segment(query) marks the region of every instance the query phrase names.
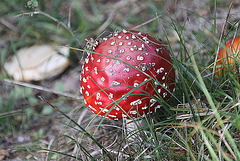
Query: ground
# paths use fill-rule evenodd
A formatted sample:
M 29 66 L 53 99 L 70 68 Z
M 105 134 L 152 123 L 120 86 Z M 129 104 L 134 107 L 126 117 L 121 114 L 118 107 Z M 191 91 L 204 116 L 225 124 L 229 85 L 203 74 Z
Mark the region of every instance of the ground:
M 199 69 L 208 76 L 212 70 L 205 67 L 211 66 L 214 61 L 218 43 L 214 40 L 214 35 L 218 41 L 222 34 L 225 41 L 238 32 L 237 24 L 240 18 L 240 3 L 236 1 L 216 1 L 216 12 L 214 1 L 198 1 L 186 0 L 182 1 L 172 0 L 167 2 L 159 0 L 138 1 L 134 0 L 126 1 L 94 0 L 52 1 L 39 0 L 37 7 L 25 1 L 0 1 L 0 54 L 0 144 L 0 160 L 77 160 L 76 156 L 84 160 L 94 157 L 101 160 L 110 159 L 98 145 L 99 142 L 106 150 L 111 151 L 111 157 L 121 160 L 141 157 L 141 150 L 151 151 L 154 146 L 148 145 L 154 141 L 147 140 L 140 145 L 133 145 L 126 140 L 125 122 L 109 120 L 95 115 L 86 107 L 79 91 L 79 78 L 81 71 L 83 52 L 75 49 L 71 50 L 70 57 L 71 65 L 61 74 L 47 80 L 27 82 L 23 87 L 15 82 L 7 81 L 12 79 L 4 69 L 4 64 L 18 49 L 35 44 L 55 44 L 83 49 L 90 38 L 97 39 L 117 30 L 128 29 L 134 29 L 146 32 L 166 43 L 178 60 L 185 66 L 191 68 L 192 66 L 188 52 L 192 47 Z M 167 160 L 179 160 L 175 158 L 186 156 L 185 145 L 177 144 L 168 148 L 167 142 L 169 138 L 159 138 L 163 140 L 162 154 L 170 152 L 173 156 L 162 157 Z M 209 106 L 208 100 L 195 90 L 197 77 L 195 80 L 186 80 L 192 88 L 194 94 L 202 99 L 201 106 Z M 156 132 L 156 136 L 163 135 L 175 137 L 172 132 L 173 127 Z M 153 122 L 163 122 L 165 118 L 159 110 L 157 115 L 153 115 Z M 180 86 L 175 93 L 176 98 L 183 100 L 183 91 Z M 70 98 L 54 93 L 55 90 L 71 94 L 77 98 Z M 169 103 L 172 109 L 180 106 L 179 102 L 172 98 Z M 31 84 L 50 89 L 50 92 L 35 89 L 30 86 Z M 239 143 L 239 130 L 235 130 L 234 139 Z M 235 96 L 231 91 L 222 90 L 227 93 L 226 97 Z M 151 137 L 151 133 L 140 131 L 141 135 Z M 154 128 L 159 129 L 165 125 L 155 123 Z M 178 138 L 184 135 L 184 130 L 179 130 Z M 229 150 L 226 154 L 231 158 L 235 156 Z M 145 156 L 146 160 L 153 157 L 150 153 Z M 86 135 L 86 130 L 93 138 Z M 194 103 L 196 98 L 190 96 Z M 216 98 L 223 98 L 216 94 Z M 191 108 L 188 103 L 187 110 Z M 181 85 L 180 80 L 176 85 Z M 64 113 L 59 112 L 54 106 Z

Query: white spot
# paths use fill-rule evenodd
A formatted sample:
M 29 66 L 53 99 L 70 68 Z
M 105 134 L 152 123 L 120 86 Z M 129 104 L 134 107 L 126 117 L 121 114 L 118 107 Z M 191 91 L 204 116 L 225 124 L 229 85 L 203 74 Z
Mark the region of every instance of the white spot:
M 155 105 L 156 103 L 157 102 L 153 102 L 150 106 L 151 107 Z
M 157 74 L 162 73 L 164 70 L 164 68 L 162 67 L 158 69 L 157 70 Z
M 87 80 L 84 76 L 83 78 L 83 82 L 86 83 L 87 81 Z
M 84 90 L 85 89 L 83 85 L 81 89 Z
M 142 71 L 146 71 L 147 69 L 147 67 L 146 66 L 142 66 Z
M 111 92 L 109 95 L 109 99 L 113 99 L 113 94 Z
M 128 45 L 131 45 L 133 43 L 129 42 L 128 41 Z
M 125 72 L 129 72 L 131 70 L 128 68 L 124 68 L 123 72 L 124 71 Z
M 90 89 L 92 87 L 89 85 L 86 86 Z
M 97 92 L 96 99 L 99 100 L 100 96 L 101 96 L 99 92 L 98 94 Z
M 85 92 L 86 96 L 89 96 L 89 92 L 87 91 Z
M 140 51 L 144 50 L 142 48 L 138 48 L 139 52 Z
M 146 53 L 144 54 L 148 55 L 150 54 Z
M 89 105 L 87 106 L 92 110 L 96 111 L 96 110 L 93 106 Z
M 132 38 L 132 39 L 136 39 L 136 37 L 133 33 Z
M 86 58 L 85 61 L 87 63 L 89 63 L 89 58 Z
M 157 47 L 156 51 L 159 52 L 159 49 Z
M 161 105 L 158 105 L 154 108 L 157 109 L 161 108 Z
M 118 36 L 119 39 L 123 38 L 121 37 L 123 36 Z
M 134 83 L 134 87 L 137 87 L 139 84 L 138 83 Z
M 91 58 L 92 62 L 94 59 L 92 56 Z
M 106 39 L 108 38 L 103 38 L 104 41 L 108 40 Z
M 101 62 L 101 59 L 98 59 L 97 62 Z
M 156 86 L 160 85 L 159 81 L 155 81 L 154 83 Z
M 140 35 L 141 35 L 141 32 L 137 33 Z
M 127 32 L 124 28 L 122 31 L 123 33 L 127 33 Z
M 142 110 L 146 110 L 148 107 L 145 105 L 146 106 L 142 107 Z
M 106 113 L 110 110 L 106 109 L 103 109 L 102 112 L 104 113 Z
M 84 100 L 84 103 L 87 104 L 86 100 Z
M 110 117 L 116 118 L 116 116 L 114 115 L 107 115 Z
M 158 89 L 158 93 L 161 93 L 161 89 Z
M 105 78 L 103 77 L 101 77 L 101 81 L 105 81 Z
M 137 74 L 135 75 L 139 77 L 140 75 L 141 74 Z
M 167 96 L 167 92 L 164 92 L 163 94 L 163 98 L 165 98 Z
M 154 99 L 152 99 L 151 98 L 150 103 L 158 102 Z
M 120 82 L 114 81 L 113 80 L 112 85 L 120 85 Z
M 111 61 L 108 59 L 106 59 L 106 62 L 109 63 Z
M 126 36 L 126 39 L 129 39 L 129 36 Z
M 102 105 L 102 102 L 99 102 L 95 101 L 95 104 L 98 105 Z
M 130 48 L 131 51 L 134 51 L 134 48 Z
M 94 67 L 95 73 L 96 74 L 98 74 L 97 67 Z
M 144 60 L 144 57 L 139 55 L 137 56 L 137 60 Z
M 146 47 L 144 46 L 146 45 L 142 44 L 142 48 Z
M 120 61 L 119 60 L 115 60 L 115 64 L 120 64 Z
M 124 53 L 124 49 L 122 49 L 121 48 L 120 53 Z
M 164 83 L 161 85 L 164 87 L 166 87 L 166 84 Z
M 121 109 L 117 107 L 115 109 L 118 111 Z M 116 114 L 117 114 L 117 113 L 116 112 Z
M 128 116 L 124 114 L 123 115 L 122 113 L 122 117 L 125 118 Z
M 119 45 L 122 46 L 123 44 L 123 42 L 120 42 Z
M 118 34 L 119 33 L 115 33 L 114 36 L 117 36 Z
M 134 114 L 133 115 L 137 114 L 137 111 L 130 111 L 130 114 Z
M 87 67 L 84 69 L 87 71 L 90 69 Z
M 175 92 L 175 88 L 173 88 L 173 92 Z
M 146 82 L 148 79 L 149 78 L 145 78 L 144 81 Z
M 112 51 L 113 50 L 108 50 L 108 54 L 109 52 L 111 55 Z
M 83 94 L 83 91 L 81 90 L 83 90 L 81 86 L 80 89 L 80 94 Z
M 84 67 L 82 67 L 82 74 L 86 73 L 85 72 Z M 81 77 L 80 75 L 80 79 L 81 81 Z
M 132 58 L 129 56 L 127 56 L 126 59 L 129 60 Z
M 150 42 L 148 41 L 144 41 L 148 44 Z
M 114 45 L 115 44 L 114 40 L 112 43 L 111 41 L 111 45 Z
M 131 102 L 130 105 L 135 105 L 142 104 L 142 102 L 139 98 L 138 100 Z
M 148 37 L 143 37 L 143 41 L 144 39 L 146 42 L 147 38 Z
M 162 80 L 165 80 L 166 77 L 164 76 L 163 75 Z

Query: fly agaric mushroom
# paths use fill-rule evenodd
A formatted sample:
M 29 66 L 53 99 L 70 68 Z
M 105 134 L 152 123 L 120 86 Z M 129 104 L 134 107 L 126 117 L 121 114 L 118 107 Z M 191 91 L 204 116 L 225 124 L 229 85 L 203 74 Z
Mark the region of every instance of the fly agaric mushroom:
M 168 100 L 174 90 L 175 75 L 171 60 L 170 54 L 169 53 L 163 44 L 147 34 L 137 31 L 132 30 L 128 31 L 124 30 L 123 31 L 114 33 L 107 37 L 102 39 L 101 43 L 96 43 L 86 59 L 83 67 L 80 80 L 81 80 L 81 88 L 80 90 L 84 97 L 85 103 L 87 107 L 97 114 L 114 120 L 132 117 L 137 117 L 151 112 L 156 108 L 160 106 L 154 97 L 158 97 L 164 100 Z
M 237 64 L 238 64 L 237 68 L 239 68 L 239 69 L 236 70 L 240 70 L 240 64 L 239 65 L 240 54 L 240 37 L 236 37 L 234 40 L 232 39 L 226 43 L 226 44 L 225 48 L 222 48 L 219 52 L 217 62 L 217 66 L 216 71 L 218 75 L 224 74 L 224 70 L 229 69 L 229 71 L 234 69 L 236 65 Z

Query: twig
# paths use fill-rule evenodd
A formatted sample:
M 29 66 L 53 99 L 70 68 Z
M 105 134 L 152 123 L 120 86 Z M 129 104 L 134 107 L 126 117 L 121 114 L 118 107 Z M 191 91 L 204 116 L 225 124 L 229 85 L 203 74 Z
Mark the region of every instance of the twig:
M 4 82 L 11 83 L 22 86 L 31 88 L 42 91 L 51 93 L 64 96 L 67 97 L 75 99 L 82 100 L 83 98 L 82 96 L 78 96 L 68 93 L 58 92 L 60 91 L 55 90 L 40 86 L 24 82 L 14 81 L 15 80 L 4 79 Z
M 188 119 L 193 117 L 193 114 L 182 114 L 184 115 L 180 115 L 176 116 L 176 119 L 179 120 L 180 118 L 180 120 L 184 119 Z M 200 113 L 195 113 L 196 116 L 209 116 L 214 114 L 214 112 L 204 112 Z
M 141 27 L 149 23 L 150 23 L 159 18 L 159 16 L 156 16 L 156 17 L 149 20 L 143 23 L 132 28 L 131 29 L 133 30 Z
M 109 15 L 107 19 L 94 33 L 98 35 L 100 33 L 104 31 L 111 23 L 115 15 L 115 10 L 113 10 Z
M 67 27 L 70 28 L 71 28 L 71 18 L 72 6 L 72 2 L 69 8 L 68 19 Z
M 76 41 L 80 44 L 81 43 L 79 39 L 76 37 L 68 26 L 59 20 L 48 14 L 42 11 L 38 10 L 38 11 L 31 12 L 19 14 L 13 17 L 22 17 L 26 15 L 31 16 L 37 14 L 39 14 L 45 16 L 49 18 L 55 22 L 57 22 L 59 24 L 70 33 L 72 37 L 74 37 Z
M 4 113 L 0 113 L 0 116 L 2 116 L 16 113 L 24 111 L 22 110 L 15 110 L 13 111 L 6 112 Z
M 54 141 L 54 138 L 52 138 L 50 139 L 47 149 L 49 150 L 47 152 L 45 161 L 48 161 L 49 159 L 49 152 L 52 150 L 50 149 Z
M 18 28 L 8 21 L 6 19 L 2 18 L 0 20 L 1 23 L 10 29 L 16 32 L 20 31 L 18 29 Z

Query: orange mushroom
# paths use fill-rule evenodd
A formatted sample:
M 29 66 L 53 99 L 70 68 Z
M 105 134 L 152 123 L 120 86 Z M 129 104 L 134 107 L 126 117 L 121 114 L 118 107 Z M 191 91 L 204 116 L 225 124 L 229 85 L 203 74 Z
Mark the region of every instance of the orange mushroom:
M 227 71 L 233 71 L 237 69 L 239 71 L 240 69 L 240 37 L 236 37 L 233 42 L 233 38 L 229 41 L 227 42 L 225 47 L 221 49 L 218 55 L 216 71 L 217 76 L 218 75 L 225 75 L 223 74 Z M 237 65 L 237 68 L 236 67 Z

